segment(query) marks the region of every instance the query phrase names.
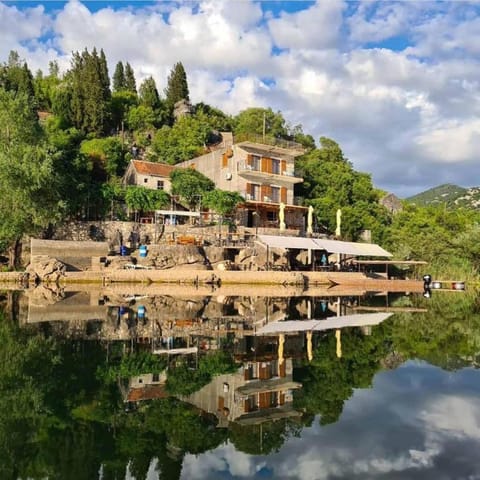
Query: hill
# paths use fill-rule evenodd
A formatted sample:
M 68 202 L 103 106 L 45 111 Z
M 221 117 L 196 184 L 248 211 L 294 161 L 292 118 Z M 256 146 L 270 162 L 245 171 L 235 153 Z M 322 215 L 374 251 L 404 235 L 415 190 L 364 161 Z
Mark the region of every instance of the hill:
M 405 200 L 420 206 L 446 204 L 447 207 L 453 208 L 466 207 L 464 208 L 480 209 L 480 187 L 466 188 L 451 184 L 445 184 L 430 189 L 408 198 Z

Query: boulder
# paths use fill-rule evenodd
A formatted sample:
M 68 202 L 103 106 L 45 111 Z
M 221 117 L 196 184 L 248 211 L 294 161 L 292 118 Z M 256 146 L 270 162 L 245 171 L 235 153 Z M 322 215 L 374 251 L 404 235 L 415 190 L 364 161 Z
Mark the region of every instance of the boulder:
M 46 255 L 39 255 L 35 256 L 32 256 L 31 262 L 27 268 L 26 271 L 29 275 L 31 281 L 35 283 L 43 282 L 44 283 L 57 283 L 61 277 L 65 275 L 66 265 L 57 259 Z

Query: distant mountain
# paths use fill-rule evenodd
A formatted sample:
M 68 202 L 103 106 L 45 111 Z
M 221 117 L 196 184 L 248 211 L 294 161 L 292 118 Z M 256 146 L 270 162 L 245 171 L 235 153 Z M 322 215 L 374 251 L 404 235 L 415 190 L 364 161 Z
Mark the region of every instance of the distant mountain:
M 451 184 L 445 184 L 433 188 L 421 193 L 406 199 L 408 201 L 420 206 L 446 204 L 447 207 L 453 208 L 466 207 L 464 208 L 480 209 L 480 187 L 465 188 Z

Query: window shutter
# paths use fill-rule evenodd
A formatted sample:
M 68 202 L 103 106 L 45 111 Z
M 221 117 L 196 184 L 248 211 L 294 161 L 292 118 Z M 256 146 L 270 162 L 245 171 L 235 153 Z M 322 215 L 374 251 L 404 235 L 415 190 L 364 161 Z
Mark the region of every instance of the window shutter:
M 268 161 L 269 159 L 265 157 L 262 157 L 261 162 L 261 171 L 263 172 L 267 172 L 268 174 Z
M 228 166 L 228 154 L 225 152 L 222 157 L 222 168 L 227 168 Z
M 281 187 L 281 202 L 286 203 L 287 201 L 287 188 L 285 187 Z
M 287 164 L 286 160 L 281 160 L 281 173 L 283 174 L 286 170 L 286 162 Z
M 253 162 L 252 163 L 253 158 L 252 154 L 248 154 L 247 157 L 247 165 L 251 166 Z

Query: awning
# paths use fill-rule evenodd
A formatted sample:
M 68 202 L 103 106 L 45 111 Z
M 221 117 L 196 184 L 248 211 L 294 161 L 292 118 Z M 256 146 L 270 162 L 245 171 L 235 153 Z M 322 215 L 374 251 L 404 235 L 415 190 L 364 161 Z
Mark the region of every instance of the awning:
M 303 237 L 273 236 L 275 235 L 258 235 L 259 240 L 266 245 L 272 248 L 297 249 L 302 250 L 324 250 L 330 253 L 337 253 L 356 256 L 389 257 L 393 255 L 376 244 L 367 243 L 349 242 Z

